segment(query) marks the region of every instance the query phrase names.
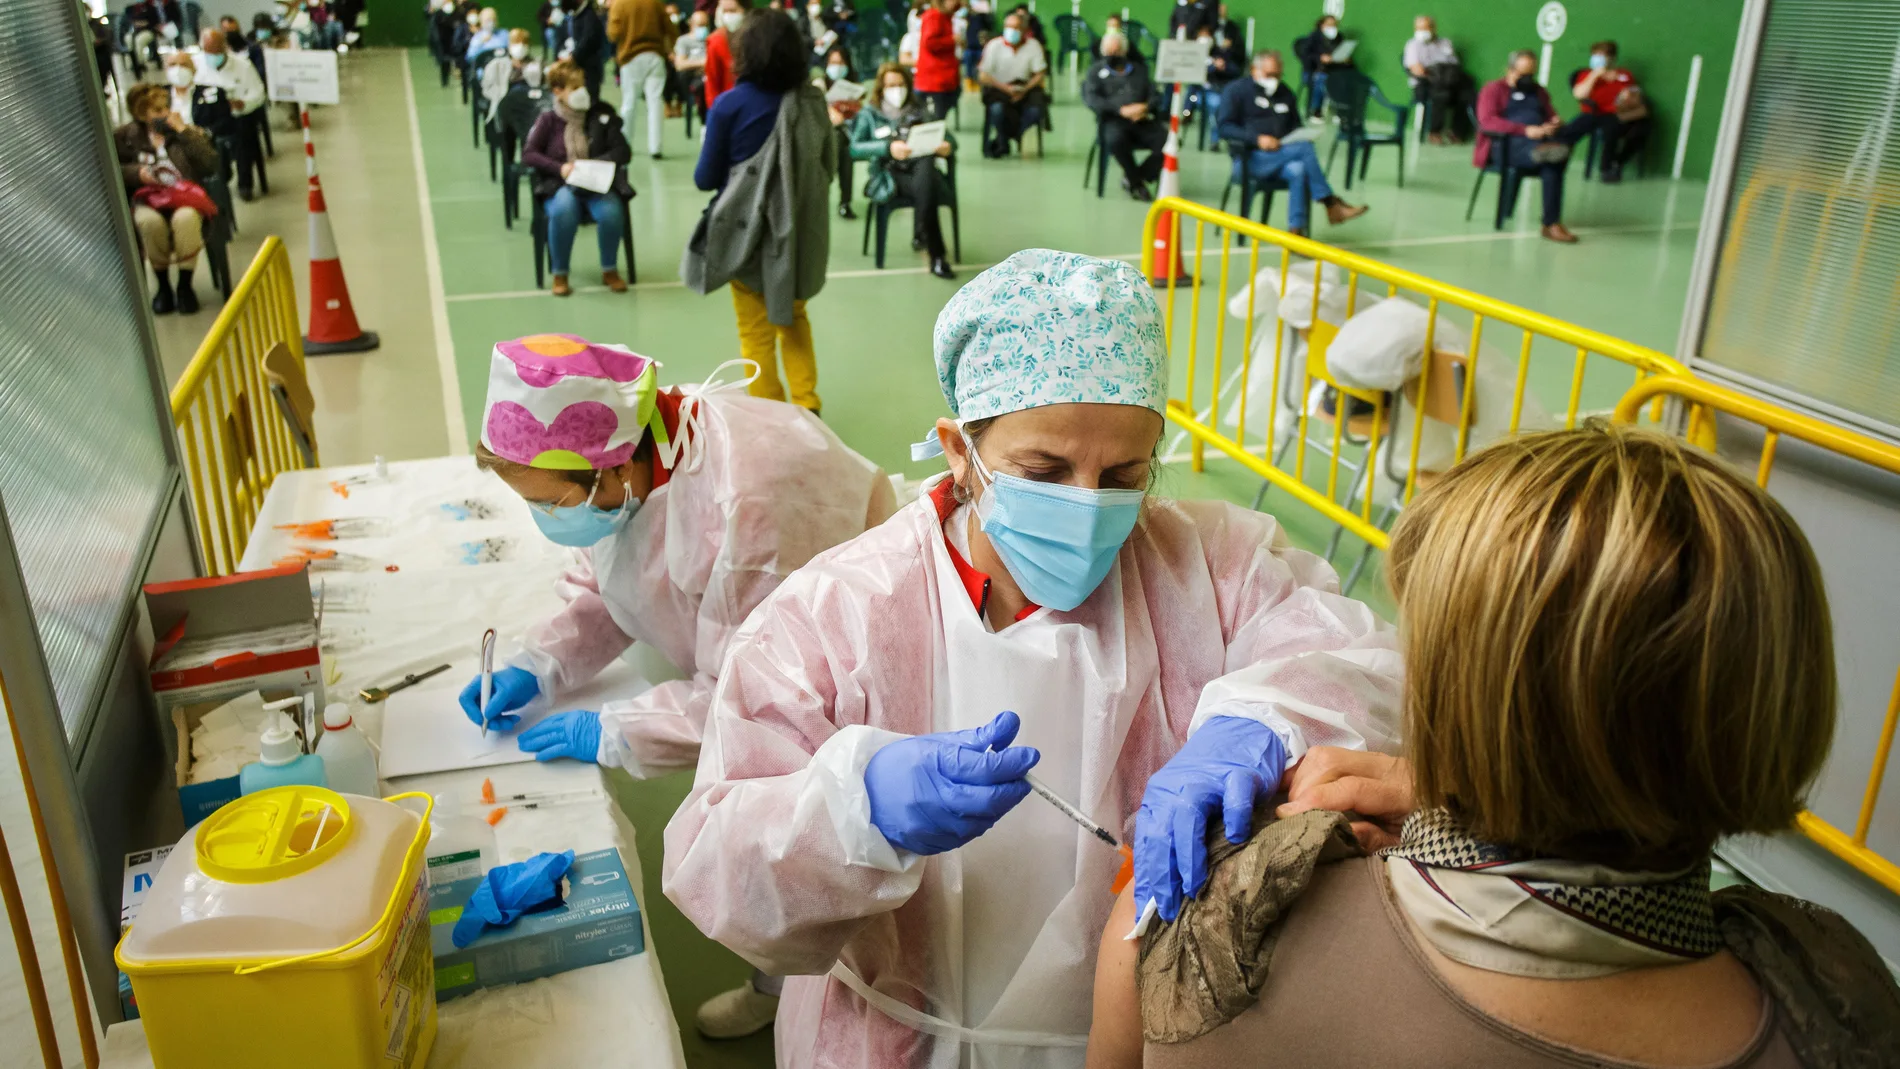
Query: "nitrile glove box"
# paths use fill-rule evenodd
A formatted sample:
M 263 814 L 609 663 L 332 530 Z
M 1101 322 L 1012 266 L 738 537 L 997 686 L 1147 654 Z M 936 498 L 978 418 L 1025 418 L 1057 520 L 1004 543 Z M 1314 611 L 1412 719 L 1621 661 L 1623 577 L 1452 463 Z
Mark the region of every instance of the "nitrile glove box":
M 488 987 L 536 979 L 641 953 L 644 949 L 644 936 L 638 902 L 617 848 L 577 855 L 564 881 L 568 891 L 563 906 L 523 916 L 507 929 L 489 929 L 466 948 L 455 948 L 450 935 L 466 901 L 483 880 L 479 874 L 430 886 L 430 919 L 438 1002 Z

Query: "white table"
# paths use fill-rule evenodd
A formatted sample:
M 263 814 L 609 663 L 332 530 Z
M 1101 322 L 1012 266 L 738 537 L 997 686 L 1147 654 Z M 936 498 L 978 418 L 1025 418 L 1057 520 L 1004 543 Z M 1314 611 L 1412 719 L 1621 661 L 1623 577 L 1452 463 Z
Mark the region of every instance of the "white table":
M 497 478 L 478 472 L 468 456 L 388 464 L 387 477 L 349 485 L 347 499 L 330 489 L 332 481 L 374 474 L 369 465 L 279 475 L 264 503 L 241 568 L 262 568 L 291 552 L 296 538 L 276 525 L 340 517 L 366 517 L 387 521 L 384 535 L 333 543 L 359 566 L 312 573 L 325 582 L 325 676 L 335 696 L 444 662 L 468 660 L 485 626 L 516 632 L 559 605 L 551 585 L 569 556 L 537 533 L 526 507 Z M 556 760 L 387 780 L 389 792 L 421 791 L 473 803 L 485 778 L 492 778 L 497 793 L 577 792 L 575 800 L 540 810 L 511 809 L 495 828 L 500 861 L 515 861 L 540 851 L 618 849 L 641 905 L 647 950 L 640 955 L 527 983 L 486 990 L 441 1004 L 430 1069 L 518 1069 L 619 1065 L 684 1067 L 683 1051 L 650 933 L 634 830 L 613 800 L 596 765 Z M 152 1066 L 138 1021 L 109 1029 L 103 1063 L 112 1069 Z M 491 517 L 454 521 L 441 506 L 473 500 L 493 505 Z M 355 703 L 366 735 L 380 737 L 380 709 Z M 465 543 L 478 543 L 498 561 L 464 565 Z

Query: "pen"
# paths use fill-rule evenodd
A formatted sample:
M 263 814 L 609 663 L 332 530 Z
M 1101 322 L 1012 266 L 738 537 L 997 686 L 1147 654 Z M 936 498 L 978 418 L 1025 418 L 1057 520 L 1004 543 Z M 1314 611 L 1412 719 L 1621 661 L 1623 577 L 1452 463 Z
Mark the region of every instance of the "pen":
M 486 740 L 489 727 L 488 705 L 493 691 L 493 656 L 496 633 L 491 627 L 484 632 L 481 643 L 481 673 L 480 708 L 482 719 L 482 740 Z
M 1092 820 L 1077 807 L 1063 798 L 1032 774 L 1025 773 L 1025 778 L 1031 789 L 1065 815 L 1111 847 L 1120 847 L 1120 842 L 1113 834 Z

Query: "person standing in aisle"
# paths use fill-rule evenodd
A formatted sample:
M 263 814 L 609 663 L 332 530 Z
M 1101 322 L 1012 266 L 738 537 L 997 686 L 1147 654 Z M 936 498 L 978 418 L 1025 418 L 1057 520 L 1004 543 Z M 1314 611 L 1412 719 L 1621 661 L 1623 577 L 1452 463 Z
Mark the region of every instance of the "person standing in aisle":
M 719 96 L 734 86 L 733 52 L 733 39 L 742 24 L 744 13 L 738 0 L 718 0 L 714 15 L 715 26 L 707 39 L 704 60 L 702 64 L 704 103 L 708 113 Z
M 821 409 L 812 334 L 804 303 L 823 288 L 829 252 L 828 192 L 836 171 L 837 146 L 822 92 L 808 78 L 804 42 L 790 17 L 776 8 L 755 8 L 744 15 L 733 41 L 734 87 L 718 96 L 708 115 L 694 181 L 699 189 L 716 192 L 682 255 L 681 276 L 687 287 L 704 295 L 730 282 L 742 355 L 762 369 L 749 388 L 756 395 L 784 401 L 789 380 L 791 402 L 816 413 Z
M 667 57 L 677 37 L 676 27 L 667 17 L 662 0 L 611 0 L 607 21 L 607 33 L 614 45 L 621 89 L 620 115 L 630 131 L 639 96 L 645 95 L 647 116 L 647 143 L 650 158 L 662 159 L 662 140 L 665 105 L 663 98 L 667 72 Z
M 915 69 L 913 76 L 915 91 L 927 104 L 933 118 L 943 120 L 959 99 L 958 47 L 955 29 L 955 18 L 963 0 L 935 0 L 922 12 Z

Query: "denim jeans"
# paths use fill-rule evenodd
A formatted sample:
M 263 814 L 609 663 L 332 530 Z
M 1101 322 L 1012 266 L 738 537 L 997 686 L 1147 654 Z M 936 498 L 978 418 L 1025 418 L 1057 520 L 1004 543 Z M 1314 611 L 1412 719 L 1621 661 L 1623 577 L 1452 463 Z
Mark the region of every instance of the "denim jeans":
M 1327 199 L 1333 195 L 1312 142 L 1294 142 L 1274 151 L 1254 150 L 1247 157 L 1248 174 L 1256 182 L 1279 177 L 1287 183 L 1290 200 L 1287 211 L 1288 227 L 1294 230 L 1308 227 L 1309 201 Z
M 584 213 L 595 222 L 602 270 L 614 270 L 617 266 L 617 255 L 626 222 L 620 198 L 612 193 L 597 194 L 566 185 L 546 201 L 549 252 L 552 274 L 567 275 L 576 233 Z

